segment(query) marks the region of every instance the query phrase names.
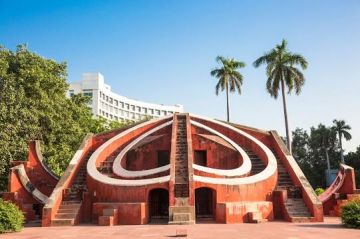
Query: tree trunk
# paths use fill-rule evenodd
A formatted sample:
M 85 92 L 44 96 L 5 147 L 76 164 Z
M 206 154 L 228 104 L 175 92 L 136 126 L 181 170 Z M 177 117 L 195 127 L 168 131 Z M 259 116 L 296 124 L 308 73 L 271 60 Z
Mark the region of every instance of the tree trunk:
M 228 83 L 226 83 L 226 94 L 227 108 L 227 122 L 229 122 L 230 118 L 230 117 L 229 114 L 230 116 L 229 109 L 229 92 L 227 91 L 229 91 L 228 87 Z
M 340 151 L 341 155 L 341 163 L 344 164 L 344 158 L 342 144 L 342 135 L 339 131 L 339 139 L 340 147 L 341 153 Z
M 331 165 L 330 167 L 330 162 L 328 153 L 328 149 L 326 148 L 325 147 L 325 151 L 326 157 L 327 167 L 330 173 Z
M 285 88 L 285 84 L 283 79 L 281 79 L 281 83 L 283 103 L 284 116 L 285 120 L 286 136 L 287 146 L 290 153 L 291 155 L 292 153 L 291 142 L 289 130 L 288 119 L 287 110 L 286 101 Z

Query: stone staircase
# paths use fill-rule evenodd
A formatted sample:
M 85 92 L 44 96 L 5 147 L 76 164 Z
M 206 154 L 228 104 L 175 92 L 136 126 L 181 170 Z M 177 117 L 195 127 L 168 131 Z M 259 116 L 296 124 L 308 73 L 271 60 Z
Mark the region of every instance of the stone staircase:
M 86 157 L 77 174 L 70 188 L 65 190 L 64 193 L 63 200 L 54 218 L 51 222 L 51 226 L 69 226 L 77 224 L 79 217 L 79 211 L 81 207 L 82 199 L 82 194 L 87 191 L 86 176 L 87 172 L 86 171 L 86 166 L 89 159 L 93 152 L 94 151 L 90 151 L 85 157 Z
M 313 218 L 309 210 L 305 204 L 302 197 L 301 187 L 295 186 L 290 176 L 285 167 L 281 162 L 277 156 L 276 158 L 278 165 L 278 179 L 277 190 L 287 190 L 287 200 L 285 203 L 285 208 L 287 212 L 291 222 L 310 222 Z M 276 154 L 273 150 L 273 152 L 276 157 Z
M 177 120 L 176 130 L 175 159 L 175 182 L 174 186 L 175 206 L 172 206 L 169 208 L 170 212 L 170 219 L 169 224 L 195 224 L 194 216 L 195 218 L 195 207 L 188 205 L 188 199 L 190 194 L 189 189 L 189 179 L 188 150 L 186 116 L 185 114 L 176 114 Z
M 177 115 L 178 124 L 177 125 L 176 145 L 175 166 L 175 197 L 189 197 L 189 183 L 188 160 L 188 151 L 186 127 L 186 115 Z
M 245 151 L 249 157 L 252 165 L 251 171 L 250 175 L 254 175 L 258 173 L 259 173 L 264 170 L 266 166 L 262 161 L 255 153 L 250 150 L 245 150 Z
M 116 177 L 112 170 L 113 163 L 116 157 L 121 151 L 121 149 L 117 149 L 104 161 L 100 163 L 100 167 L 98 167 L 99 172 L 100 172 L 105 175 L 109 177 Z

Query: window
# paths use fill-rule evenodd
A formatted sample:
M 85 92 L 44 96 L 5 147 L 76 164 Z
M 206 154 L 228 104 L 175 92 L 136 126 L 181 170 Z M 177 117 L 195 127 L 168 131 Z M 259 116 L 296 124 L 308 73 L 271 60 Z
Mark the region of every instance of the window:
M 120 102 L 121 108 L 124 108 L 124 102 Z
M 194 163 L 201 166 L 207 166 L 207 155 L 206 150 L 195 150 L 194 153 Z
M 166 111 L 162 111 L 163 116 L 164 115 L 167 115 Z
M 156 111 L 156 115 L 160 115 L 160 110 L 156 110 L 155 113 Z
M 143 107 L 143 109 L 142 107 L 143 113 L 147 114 L 147 108 Z
M 154 114 L 154 110 L 153 109 L 149 109 L 150 113 L 150 114 Z
M 74 94 L 74 90 L 70 90 L 69 93 L 69 94 L 71 98 Z
M 132 111 L 135 111 L 135 107 L 136 106 L 132 105 L 131 106 Z
M 91 92 L 84 92 L 83 95 L 86 96 L 92 97 L 93 95 L 93 93 Z
M 125 107 L 128 111 L 129 109 L 129 104 L 125 104 Z
M 167 150 L 161 150 L 157 151 L 157 167 L 159 167 L 167 165 L 170 163 L 170 152 Z

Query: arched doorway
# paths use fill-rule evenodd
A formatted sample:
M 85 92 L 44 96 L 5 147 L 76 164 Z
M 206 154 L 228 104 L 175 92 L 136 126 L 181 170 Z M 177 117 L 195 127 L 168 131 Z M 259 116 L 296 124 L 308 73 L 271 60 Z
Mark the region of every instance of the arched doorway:
M 164 189 L 154 189 L 150 191 L 149 196 L 149 210 L 150 222 L 162 221 L 163 220 L 168 220 L 169 214 L 169 194 L 168 190 Z
M 215 210 L 216 196 L 215 191 L 209 188 L 202 187 L 204 188 L 199 188 L 195 190 L 195 203 L 196 217 L 198 220 L 205 219 L 215 219 L 214 214 L 215 216 Z

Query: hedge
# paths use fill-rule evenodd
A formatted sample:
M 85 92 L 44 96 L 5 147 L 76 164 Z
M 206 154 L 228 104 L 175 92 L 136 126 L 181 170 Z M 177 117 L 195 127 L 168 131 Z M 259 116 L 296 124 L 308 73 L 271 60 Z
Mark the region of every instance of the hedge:
M 24 216 L 21 210 L 14 204 L 10 202 L 5 201 L 0 198 L 0 233 L 19 231 L 22 229 L 24 221 Z
M 358 197 L 350 201 L 341 208 L 341 215 L 342 223 L 347 227 L 355 228 L 359 228 L 360 230 L 360 197 Z

